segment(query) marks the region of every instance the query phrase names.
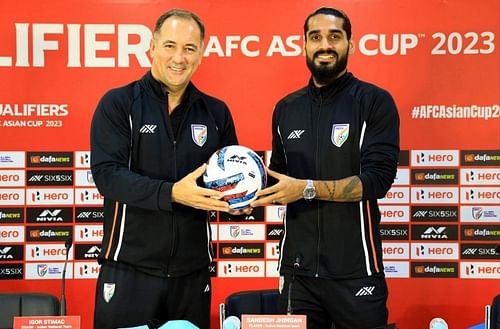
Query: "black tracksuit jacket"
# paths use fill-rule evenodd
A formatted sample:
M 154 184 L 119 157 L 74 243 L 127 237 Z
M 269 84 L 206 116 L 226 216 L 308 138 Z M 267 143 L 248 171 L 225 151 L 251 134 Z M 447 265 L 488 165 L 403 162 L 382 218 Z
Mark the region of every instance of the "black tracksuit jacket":
M 190 82 L 186 90 L 187 96 L 177 110 L 185 111 L 178 125 L 178 132 L 175 136 L 168 110 L 168 96 L 158 81 L 149 72 L 141 79 L 123 87 L 111 90 L 100 100 L 92 120 L 91 131 L 91 167 L 94 181 L 99 191 L 104 197 L 104 234 L 99 261 L 115 261 L 129 264 L 151 274 L 161 276 L 181 276 L 208 266 L 212 258 L 210 239 L 210 228 L 207 218 L 207 212 L 171 202 L 171 193 L 173 184 L 208 160 L 212 153 L 224 146 L 238 144 L 234 124 L 228 108 L 222 101 L 201 92 Z
M 310 201 L 300 200 L 287 205 L 284 235 L 281 242 L 280 273 L 292 274 L 294 262 L 298 259 L 300 264 L 296 274 L 324 278 L 359 278 L 383 273 L 381 242 L 379 230 L 380 214 L 376 199 L 383 198 L 393 182 L 396 174 L 399 150 L 399 118 L 396 106 L 389 93 L 373 85 L 359 80 L 350 73 L 346 73 L 330 85 L 317 89 L 310 80 L 308 86 L 287 96 L 277 103 L 273 115 L 273 141 L 270 168 L 298 179 L 333 180 L 358 175 L 363 185 L 362 202 L 334 202 L 315 200 Z

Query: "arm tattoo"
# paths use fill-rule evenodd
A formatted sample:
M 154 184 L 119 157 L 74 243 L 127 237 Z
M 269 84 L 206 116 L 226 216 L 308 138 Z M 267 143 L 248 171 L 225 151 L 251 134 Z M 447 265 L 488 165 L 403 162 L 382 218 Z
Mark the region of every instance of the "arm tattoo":
M 350 200 L 355 201 L 355 200 L 352 195 L 353 192 L 360 181 L 359 177 L 356 176 L 351 179 L 351 180 L 345 187 L 343 191 L 343 197 L 344 197 L 348 200 Z
M 334 197 L 335 193 L 336 185 L 335 181 L 332 182 L 332 187 L 331 189 L 328 183 L 330 182 L 325 181 L 324 184 L 326 188 L 328 191 L 329 196 L 329 200 L 334 201 Z

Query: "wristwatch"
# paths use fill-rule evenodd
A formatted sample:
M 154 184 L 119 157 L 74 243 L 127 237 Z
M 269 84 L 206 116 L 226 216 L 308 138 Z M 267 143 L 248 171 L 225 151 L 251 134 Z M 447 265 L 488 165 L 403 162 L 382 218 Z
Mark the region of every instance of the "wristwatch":
M 312 180 L 307 180 L 306 186 L 305 187 L 303 191 L 303 196 L 305 200 L 310 201 L 315 198 L 316 194 L 316 190 Z

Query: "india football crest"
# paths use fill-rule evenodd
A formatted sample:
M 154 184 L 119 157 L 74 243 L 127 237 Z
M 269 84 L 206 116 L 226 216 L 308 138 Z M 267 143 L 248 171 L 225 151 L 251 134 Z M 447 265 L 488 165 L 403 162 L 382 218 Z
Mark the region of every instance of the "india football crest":
M 332 143 L 337 147 L 341 147 L 348 138 L 349 134 L 349 124 L 333 124 L 332 126 L 331 139 Z
M 115 292 L 115 283 L 104 283 L 103 290 L 103 297 L 107 304 L 108 303 L 109 303 L 113 296 Z
M 192 138 L 195 144 L 201 147 L 204 145 L 207 139 L 207 126 L 199 124 L 191 124 L 191 128 Z

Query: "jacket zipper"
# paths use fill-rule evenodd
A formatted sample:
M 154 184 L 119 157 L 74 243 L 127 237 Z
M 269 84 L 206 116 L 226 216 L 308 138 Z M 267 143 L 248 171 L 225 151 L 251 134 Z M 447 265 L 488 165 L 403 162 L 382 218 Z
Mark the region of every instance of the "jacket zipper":
M 320 131 L 320 126 L 319 128 L 322 106 L 322 96 L 320 93 L 320 101 L 318 114 L 316 120 L 316 145 L 315 160 L 315 164 L 316 178 L 320 170 L 319 161 L 320 149 L 319 145 L 320 143 L 320 139 L 319 135 Z M 315 277 L 319 277 L 320 248 L 321 241 L 320 226 L 321 228 L 320 222 L 319 201 L 315 200 L 317 208 L 317 233 L 316 260 L 316 270 Z

